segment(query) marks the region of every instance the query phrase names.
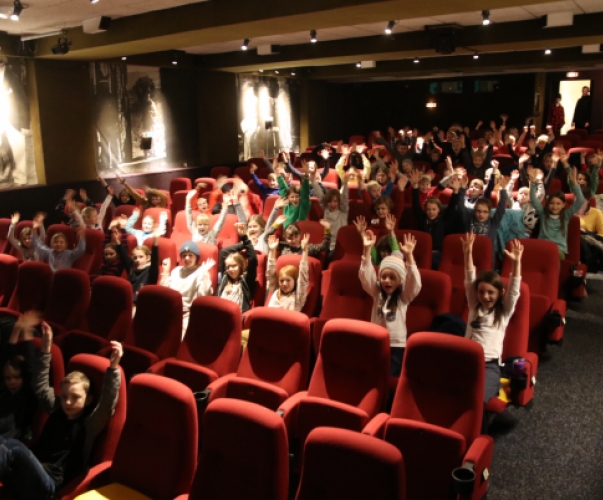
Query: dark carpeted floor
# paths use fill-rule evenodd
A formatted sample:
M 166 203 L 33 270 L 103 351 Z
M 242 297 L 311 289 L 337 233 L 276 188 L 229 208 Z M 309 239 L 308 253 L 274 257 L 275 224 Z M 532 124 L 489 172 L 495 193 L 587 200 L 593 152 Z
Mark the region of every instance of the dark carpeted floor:
M 503 413 L 493 424 L 492 433 L 496 441 L 492 466 L 491 484 L 488 500 L 526 499 L 603 500 L 603 276 L 599 274 L 588 279 L 589 298 L 581 303 L 570 303 L 563 346 L 549 348 L 550 358 L 540 362 L 533 407 L 529 410 L 512 408 Z

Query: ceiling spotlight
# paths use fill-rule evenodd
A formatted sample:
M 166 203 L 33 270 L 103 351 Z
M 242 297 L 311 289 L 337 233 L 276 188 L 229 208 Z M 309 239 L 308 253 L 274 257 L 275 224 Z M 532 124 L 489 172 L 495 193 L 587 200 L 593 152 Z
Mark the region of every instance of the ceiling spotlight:
M 292 70 L 291 72 L 291 76 L 295 76 L 296 74 L 295 70 Z
M 489 25 L 490 23 L 489 14 L 490 16 L 490 11 L 488 10 L 483 10 L 482 13 L 482 19 L 483 17 L 482 24 L 485 25 Z
M 279 74 L 279 71 L 277 70 L 275 70 L 275 74 Z
M 420 62 L 418 57 L 415 57 L 413 61 L 414 63 L 418 63 Z
M 246 40 L 245 38 L 241 47 L 242 50 L 246 51 L 248 48 L 248 44 L 249 46 L 250 39 L 246 38 Z
M 14 8 L 12 14 L 10 15 L 10 19 L 14 21 L 18 21 L 21 13 L 24 9 L 25 7 L 21 2 L 20 0 L 15 0 L 14 3 Z
M 356 65 L 357 68 L 361 68 L 361 62 L 357 62 Z
M 544 55 L 550 55 L 552 53 L 551 49 L 549 49 L 547 48 L 544 53 L 546 54 Z
M 317 41 L 317 34 L 316 30 L 311 30 L 310 33 L 310 40 L 313 44 L 314 43 Z
M 99 0 L 90 0 L 90 3 L 93 4 L 98 3 Z
M 123 61 L 127 60 L 127 56 L 122 56 L 121 59 Z
M 394 26 L 395 26 L 396 22 L 392 20 L 390 21 L 389 21 L 386 28 L 385 29 L 385 33 L 387 34 L 391 34 Z
M 70 41 L 65 37 L 60 37 L 58 40 L 57 45 L 53 46 L 51 49 L 52 53 L 55 54 L 59 55 L 63 55 L 67 54 L 70 50 L 70 46 L 72 45 L 72 42 Z
M 473 55 L 473 59 L 479 59 L 479 53 L 477 52 L 476 51 Z
M 259 72 L 262 73 L 263 73 L 264 70 L 263 69 L 259 69 Z

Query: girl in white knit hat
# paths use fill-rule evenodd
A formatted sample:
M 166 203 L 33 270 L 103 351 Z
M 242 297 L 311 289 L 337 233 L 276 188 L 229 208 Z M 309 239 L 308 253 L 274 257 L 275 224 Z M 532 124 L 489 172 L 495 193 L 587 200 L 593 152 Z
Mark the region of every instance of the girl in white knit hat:
M 390 374 L 396 376 L 400 375 L 407 334 L 406 325 L 406 317 L 407 307 L 419 293 L 421 288 L 421 278 L 413 256 L 413 252 L 416 245 L 416 239 L 411 234 L 405 234 L 403 244 L 399 246 L 404 259 L 392 255 L 384 258 L 381 262 L 378 277 L 371 261 L 371 248 L 375 245 L 376 236 L 368 229 L 363 236 L 364 244 L 364 252 L 359 272 L 359 276 L 363 289 L 374 298 L 371 321 L 387 329 L 390 336 L 391 355 L 390 362 Z

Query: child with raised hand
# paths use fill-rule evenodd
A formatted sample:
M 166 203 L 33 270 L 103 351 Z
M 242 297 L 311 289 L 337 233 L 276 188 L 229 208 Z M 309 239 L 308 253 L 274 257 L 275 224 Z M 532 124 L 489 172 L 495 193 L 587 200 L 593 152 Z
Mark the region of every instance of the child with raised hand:
M 520 209 L 524 212 L 523 219 L 524 226 L 528 235 L 532 232 L 539 218 L 539 215 L 530 200 L 530 188 L 525 186 L 518 189 L 517 198 L 513 205 L 513 209 Z M 539 169 L 535 169 L 531 166 L 528 166 L 526 175 L 530 184 L 536 184 L 536 195 L 541 202 L 545 195 L 545 190 L 543 182 L 543 172 Z
M 396 227 L 396 219 L 392 214 L 388 214 L 385 223 L 385 227 L 388 233 L 378 239 L 376 243 L 371 249 L 371 260 L 374 265 L 379 265 L 385 257 L 392 255 L 402 258 L 403 255 L 400 251 L 395 231 Z M 362 239 L 365 234 L 367 226 L 366 221 L 364 216 L 358 216 L 353 222 Z
M 223 195 L 223 201 L 219 217 L 213 229 L 210 229 L 211 216 L 206 213 L 200 213 L 193 221 L 193 212 L 191 204 L 192 197 L 196 194 L 196 190 L 192 190 L 187 194 L 186 212 L 185 210 L 187 226 L 192 236 L 192 241 L 213 244 L 217 244 L 217 237 L 223 226 L 228 212 L 229 203 L 231 197 L 230 193 Z
M 372 211 L 374 215 L 370 220 L 368 225 L 369 229 L 379 237 L 388 232 L 387 231 L 385 224 L 387 216 L 393 212 L 394 206 L 392 199 L 388 196 L 380 196 L 374 203 L 372 207 Z
M 133 300 L 134 304 L 136 303 L 138 294 L 141 288 L 148 284 L 157 284 L 159 276 L 159 265 L 158 242 L 160 235 L 160 231 L 157 227 L 153 235 L 153 245 L 151 249 L 144 245 L 140 245 L 134 248 L 131 258 L 128 254 L 128 249 L 122 244 L 121 235 L 118 228 L 114 228 L 112 242 L 115 246 L 119 260 L 123 265 L 128 275 L 128 281 L 132 284 Z
M 281 198 L 276 200 L 267 222 L 263 218 L 261 215 L 257 214 L 250 217 L 247 225 L 248 229 L 247 235 L 251 242 L 255 250 L 267 254 L 268 250 L 267 237 L 279 228 L 287 219 L 286 214 L 278 215 L 279 210 L 287 205 L 288 201 Z
M 475 234 L 469 233 L 462 239 L 465 265 L 465 287 L 469 310 L 467 326 L 465 337 L 473 340 L 482 345 L 486 362 L 484 392 L 484 403 L 498 395 L 500 387 L 500 358 L 502 354 L 505 331 L 520 295 L 521 273 L 521 259 L 523 247 L 518 240 L 511 241 L 511 251 L 505 249 L 505 254 L 512 262 L 512 270 L 510 278 L 509 290 L 505 290 L 500 275 L 493 271 L 484 271 L 476 278 L 476 271 L 473 261 L 472 253 Z
M 569 222 L 572 216 L 578 212 L 584 202 L 584 198 L 580 187 L 577 183 L 577 169 L 572 167 L 569 177 L 569 186 L 575 197 L 574 203 L 568 208 L 566 208 L 565 199 L 565 193 L 558 191 L 549 194 L 546 198 L 543 206 L 537 195 L 537 189 L 535 184 L 531 184 L 530 189 L 530 200 L 539 216 L 540 222 L 540 226 L 538 238 L 554 242 L 557 246 L 560 260 L 564 260 L 568 251 L 567 242 L 567 237 Z M 568 162 L 565 158 L 562 161 Z
M 117 244 L 112 243 L 104 245 L 103 254 L 103 261 L 100 267 L 99 276 L 110 276 L 121 277 L 125 267 L 118 254 Z
M 56 233 L 52 236 L 49 247 L 42 242 L 39 236 L 34 234 L 32 241 L 32 245 L 40 257 L 49 264 L 53 272 L 55 272 L 60 269 L 71 268 L 74 262 L 84 254 L 86 248 L 85 227 L 80 227 L 77 233 L 78 241 L 77 247 L 73 250 L 67 249 L 67 237 L 62 233 Z M 34 220 L 33 227 L 35 232 L 39 228 L 42 222 Z
M 33 391 L 31 381 L 34 359 L 34 349 L 30 341 L 34 335 L 33 328 L 40 323 L 41 315 L 37 312 L 31 311 L 23 314 L 15 322 L 6 347 L 0 358 L 0 365 L 2 369 L 3 383 L 0 387 L 0 436 L 5 439 L 26 439 L 31 436 L 30 424 L 37 406 L 37 400 Z M 18 354 L 17 344 L 21 335 L 23 339 L 24 355 Z
M 197 297 L 211 295 L 213 294 L 212 283 L 209 271 L 216 263 L 212 258 L 208 259 L 200 265 L 200 253 L 196 242 L 190 241 L 183 243 L 180 249 L 180 261 L 182 265 L 174 268 L 170 274 L 170 269 L 171 263 L 169 258 L 164 260 L 162 264 L 162 271 L 160 284 L 177 291 L 182 295 L 183 303 L 183 337 L 186 331 L 190 314 L 190 308 L 193 302 Z
M 299 269 L 291 265 L 283 266 L 280 270 L 277 278 L 276 268 L 277 250 L 279 246 L 279 240 L 275 235 L 271 235 L 268 240 L 269 250 L 266 275 L 268 286 L 268 293 L 271 294 L 267 307 L 273 307 L 296 311 L 301 311 L 306 303 L 308 293 L 309 281 L 308 249 L 309 241 L 309 234 L 306 234 L 301 241 L 302 255 L 300 262 Z
M 277 178 L 277 174 L 273 170 L 268 176 L 268 187 L 263 183 L 255 173 L 258 169 L 257 165 L 252 163 L 250 166 L 250 171 L 251 177 L 254 183 L 258 189 L 260 193 L 260 197 L 264 200 L 271 195 L 279 195 L 279 186 Z M 270 166 L 271 170 L 274 168 Z M 270 164 L 268 161 L 268 165 Z
M 285 239 L 279 243 L 278 250 L 281 255 L 294 254 L 299 255 L 303 253 L 304 249 L 301 244 L 302 242 L 302 235 L 301 230 L 297 224 L 292 224 L 285 229 L 283 233 Z M 324 252 L 328 252 L 330 247 L 331 240 L 330 223 L 324 219 L 322 219 L 318 222 L 324 227 L 324 238 L 322 243 L 316 244 L 307 243 L 306 250 L 310 256 L 317 257 Z
M 389 331 L 391 351 L 390 364 L 390 374 L 396 376 L 400 375 L 404 350 L 407 338 L 406 319 L 407 307 L 419 293 L 421 288 L 421 278 L 412 253 L 417 243 L 413 235 L 405 234 L 400 250 L 404 256 L 404 260 L 393 255 L 384 258 L 381 262 L 378 277 L 371 261 L 371 250 L 376 241 L 376 235 L 368 229 L 363 236 L 364 252 L 359 271 L 359 278 L 363 288 L 373 299 L 373 307 L 370 321 L 384 327 Z
M 72 218 L 76 220 L 76 227 L 83 226 L 88 229 L 93 229 L 103 231 L 102 223 L 105 217 L 106 212 L 113 199 L 113 195 L 109 193 L 103 202 L 99 211 L 95 205 L 86 206 L 81 212 L 77 206 L 72 205 L 73 209 L 71 213 Z M 109 189 L 113 189 L 109 187 Z
M 115 194 L 115 190 L 112 186 L 108 185 L 106 181 L 101 177 L 97 175 L 97 180 L 104 186 L 106 191 L 111 197 L 111 201 L 115 207 L 126 205 L 136 205 L 136 199 L 132 198 L 126 188 L 123 188 L 118 195 Z
M 7 237 L 13 248 L 20 254 L 21 260 L 26 261 L 38 261 L 42 260 L 41 257 L 32 244 L 32 238 L 34 235 L 34 229 L 32 228 L 26 227 L 22 229 L 17 240 L 14 235 L 16 227 L 20 219 L 20 214 L 16 211 L 11 217 L 11 226 L 10 224 Z M 42 242 L 45 238 L 45 231 L 43 223 L 45 215 L 43 213 L 39 213 L 34 216 L 34 221 L 37 221 L 36 230 Z
M 135 229 L 134 227 L 140 215 L 140 209 L 134 209 L 125 226 L 125 231 L 135 237 L 137 241 L 137 245 L 142 246 L 147 238 L 151 237 L 158 227 L 161 236 L 165 234 L 168 217 L 167 212 L 163 211 L 160 214 L 159 224 L 152 215 L 145 215 L 141 225 L 142 229 Z
M 303 170 L 304 174 L 301 185 L 301 189 L 297 186 L 287 186 L 285 179 L 280 176 L 278 177 L 279 189 L 279 193 L 280 197 L 285 199 L 289 202 L 284 208 L 284 214 L 288 217 L 283 226 L 285 228 L 289 225 L 299 221 L 307 219 L 310 208 L 310 172 L 308 162 L 302 161 Z
M 331 238 L 329 250 L 331 257 L 334 250 L 337 234 L 340 228 L 348 224 L 349 200 L 348 182 L 349 176 L 346 175 L 342 184 L 341 191 L 334 189 L 330 189 L 324 194 L 318 184 L 316 176 L 313 182 L 315 192 L 319 201 L 324 209 L 324 219 L 329 223 L 330 227 Z
M 236 226 L 241 242 L 225 248 L 220 251 L 220 269 L 222 277 L 216 294 L 217 296 L 237 303 L 243 313 L 250 309 L 255 288 L 258 260 L 253 245 L 245 232 L 245 223 L 238 223 Z M 245 251 L 247 260 L 240 252 Z
M 111 342 L 111 352 L 110 365 L 106 372 L 100 398 L 95 407 L 91 406 L 90 381 L 84 373 L 77 371 L 69 373 L 61 383 L 61 394 L 58 398 L 49 383 L 49 375 L 51 359 L 52 331 L 48 324 L 42 322 L 42 335 L 41 352 L 36 363 L 34 374 L 34 387 L 39 402 L 50 415 L 39 439 L 32 451 L 18 440 L 0 438 L 0 479 L 17 499 L 37 499 L 52 498 L 59 489 L 79 475 L 86 472 L 93 444 L 112 416 L 117 402 L 121 379 L 119 364 L 123 351 L 120 342 Z
M 116 178 L 124 187 L 130 195 L 137 203 L 141 205 L 142 210 L 155 207 L 158 208 L 167 208 L 168 198 L 166 194 L 156 189 L 145 187 L 145 196 L 141 195 L 133 188 L 118 174 L 116 174 Z

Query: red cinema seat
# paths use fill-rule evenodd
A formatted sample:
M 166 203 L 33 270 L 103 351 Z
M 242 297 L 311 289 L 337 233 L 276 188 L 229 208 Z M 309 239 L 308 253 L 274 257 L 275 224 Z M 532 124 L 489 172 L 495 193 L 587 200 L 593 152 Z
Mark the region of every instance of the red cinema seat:
M 186 214 L 184 210 L 180 210 L 175 216 L 173 230 L 170 236 L 170 238 L 174 243 L 177 249 L 179 250 L 182 244 L 187 241 L 190 241 L 192 238 L 191 232 L 190 232 L 186 222 Z M 200 212 L 197 211 L 193 211 L 193 221 Z
M 587 155 L 595 153 L 595 148 L 589 147 L 583 147 L 580 142 L 580 145 L 578 146 L 573 147 L 567 151 L 567 154 L 570 155 L 576 153 L 584 153 Z
M 381 326 L 357 320 L 333 319 L 325 325 L 322 336 L 315 367 L 307 390 L 293 395 L 280 406 L 279 411 L 283 416 L 291 439 L 303 444 L 308 434 L 316 427 L 333 427 L 361 431 L 376 414 L 383 410 L 386 401 L 390 359 L 390 342 L 388 330 Z
M 585 140 L 588 136 L 588 131 L 585 129 L 574 128 L 567 131 L 567 135 L 576 135 L 580 137 L 580 140 Z
M 6 307 L 10 300 L 14 291 L 17 281 L 19 267 L 19 263 L 16 257 L 10 256 L 11 255 L 0 254 L 0 307 Z
M 558 298 L 559 276 L 559 263 L 558 250 L 556 244 L 549 241 L 536 239 L 521 239 L 524 249 L 522 257 L 522 281 L 528 285 L 530 294 L 530 334 L 528 351 L 538 353 L 544 350 L 548 341 L 557 342 L 563 338 L 566 310 L 567 306 L 565 301 Z M 511 263 L 508 258 L 504 259 L 501 276 L 509 276 L 511 272 Z
M 185 210 L 186 206 L 186 202 L 189 191 L 180 190 L 182 191 L 176 191 L 172 196 L 172 203 L 171 208 L 172 220 L 175 221 L 176 216 L 178 212 Z M 196 197 L 194 206 L 196 207 Z
M 397 240 L 402 244 L 404 235 L 409 234 L 415 237 L 417 244 L 414 253 L 414 257 L 418 268 L 421 269 L 432 270 L 432 239 L 431 234 L 422 231 L 406 229 L 401 230 L 396 230 L 395 232 Z
M 147 208 L 139 219 L 141 223 L 145 216 L 150 216 L 154 218 L 156 222 L 159 222 L 161 213 L 164 212 L 167 214 L 166 229 L 165 236 L 167 239 L 171 235 L 172 229 L 172 216 L 171 211 L 167 208 L 158 208 L 152 207 L 154 208 Z
M 9 228 L 11 224 L 11 219 L 7 218 L 0 218 L 0 254 L 9 253 L 11 247 L 10 243 L 8 239 L 8 234 Z
M 359 134 L 350 136 L 349 140 L 349 144 L 356 144 L 357 146 L 366 144 L 365 143 L 365 137 L 362 135 L 357 135 Z
M 238 223 L 238 216 L 234 214 L 227 214 L 222 229 L 218 235 L 217 242 L 219 247 L 222 248 L 238 243 L 239 239 L 235 224 Z M 211 216 L 210 225 L 212 229 L 220 216 L 218 213 Z
M 216 166 L 218 167 L 213 167 L 210 172 L 210 177 L 214 179 L 219 179 L 217 178 L 225 176 L 227 177 L 231 177 L 232 171 L 231 167 L 221 166 Z
M 483 348 L 475 341 L 446 334 L 420 332 L 414 335 L 407 342 L 401 375 L 390 415 L 378 414 L 365 429 L 364 433 L 381 438 L 397 447 L 404 458 L 406 477 L 406 494 L 408 500 L 455 498 L 451 493 L 456 482 L 452 475 L 466 478 L 469 487 L 461 498 L 482 499 L 488 491 L 488 475 L 485 471 L 490 469 L 494 443 L 492 437 L 480 434 L 482 421 L 485 365 Z M 454 470 L 461 467 L 467 469 L 462 471 Z
M 162 264 L 165 259 L 170 259 L 170 272 L 178 265 L 180 248 L 177 248 L 174 241 L 164 237 L 160 237 L 158 240 L 158 265 L 159 269 L 158 278 L 158 285 L 161 279 Z M 153 244 L 153 237 L 146 239 L 143 244 L 149 248 L 152 248 Z
M 17 276 L 17 283 L 12 295 L 6 307 L 0 308 L 0 317 L 8 315 L 16 317 L 21 313 L 29 311 L 44 311 L 48 302 L 51 286 L 53 279 L 53 274 L 48 264 L 36 261 L 27 261 L 19 265 Z
M 586 148 L 590 148 L 596 151 L 603 149 L 603 141 L 589 138 L 590 139 L 582 140 L 581 140 L 577 147 Z
M 305 443 L 302 472 L 296 500 L 329 500 L 343 497 L 347 500 L 404 500 L 406 496 L 404 461 L 400 451 L 390 444 L 378 439 L 345 429 L 327 428 L 316 428 L 310 433 Z
M 274 207 L 274 204 L 279 197 L 278 195 L 268 195 L 264 201 L 263 212 L 263 216 L 265 220 L 269 220 L 268 219 Z
M 522 358 L 526 360 L 525 379 L 519 377 L 512 379 L 507 394 L 510 404 L 498 397 L 491 398 L 486 405 L 486 411 L 494 413 L 501 413 L 508 405 L 525 406 L 532 401 L 535 387 L 535 379 L 538 367 L 538 354 L 528 352 L 528 347 L 530 328 L 530 295 L 528 285 L 522 281 L 520 289 L 520 296 L 516 305 L 514 313 L 507 326 L 503 344 L 502 361 L 512 363 L 512 358 Z M 509 290 L 509 278 L 503 277 L 504 289 Z
M 49 296 L 49 300 L 44 312 L 44 320 L 48 322 L 53 328 L 55 335 L 74 329 L 81 328 L 90 300 L 90 281 L 88 275 L 80 270 L 67 268 L 56 271 Z
M 289 460 L 286 430 L 282 420 L 276 413 L 256 404 L 240 400 L 223 398 L 210 403 L 204 415 L 203 444 L 196 473 L 191 490 L 190 495 L 177 498 L 177 500 L 260 500 L 288 500 Z
M 234 176 L 239 178 L 246 184 L 251 180 L 251 176 L 249 168 L 249 166 L 241 166 L 243 167 L 239 167 L 235 168 L 234 172 Z M 263 159 L 262 161 L 262 167 L 263 165 Z
M 159 500 L 170 500 L 190 491 L 197 457 L 197 413 L 195 400 L 191 390 L 177 381 L 151 374 L 140 374 L 133 378 L 128 388 L 127 414 L 124 426 L 112 461 L 106 461 L 90 469 L 86 477 L 75 490 L 70 499 L 89 491 L 96 490 L 96 496 L 91 498 L 144 498 L 139 495 Z
M 422 285 L 419 293 L 412 302 L 408 305 L 407 314 L 407 332 L 408 336 L 419 331 L 429 331 L 432 321 L 435 316 L 449 312 L 452 293 L 452 284 L 449 276 L 440 271 L 435 271 L 424 269 L 420 269 L 420 273 Z
M 126 385 L 123 381 L 124 376 L 123 371 L 119 368 L 122 380 L 119 390 L 117 403 L 113 414 L 102 431 L 96 438 L 88 464 L 93 467 L 104 462 L 113 460 L 116 448 L 125 422 L 127 398 L 126 393 Z M 68 364 L 67 373 L 79 371 L 85 374 L 90 380 L 90 393 L 92 397 L 91 407 L 95 406 L 99 401 L 106 371 L 109 367 L 110 363 L 108 359 L 88 354 L 78 354 L 72 358 Z M 86 475 L 74 479 L 69 483 L 63 486 L 57 494 L 61 499 L 74 491 Z
M 324 297 L 322 309 L 319 318 L 311 318 L 312 337 L 314 352 L 318 352 L 322 331 L 324 326 L 329 319 L 343 318 L 359 320 L 370 322 L 373 303 L 373 299 L 363 289 L 358 276 L 360 266 L 360 262 L 349 260 L 341 260 L 333 263 L 325 274 L 329 275 L 329 284 Z
M 209 394 L 209 402 L 223 397 L 247 400 L 275 410 L 289 397 L 304 388 L 307 381 L 308 373 L 310 342 L 309 319 L 301 313 L 281 309 L 260 307 L 255 309 L 249 323 L 249 340 L 240 362 L 236 373 L 227 375 L 210 384 L 207 390 Z
M 182 297 L 180 293 L 169 288 L 156 285 L 147 285 L 140 290 L 138 295 L 136 312 L 130 329 L 123 344 L 124 354 L 121 364 L 128 380 L 134 375 L 148 370 L 152 365 L 165 358 L 175 356 L 179 348 L 182 337 Z M 110 352 L 109 348 L 105 348 L 98 353 L 106 356 Z
M 197 246 L 199 250 L 200 254 L 200 262 L 204 262 L 209 259 L 213 259 L 216 263 L 209 271 L 213 289 L 216 292 L 218 288 L 218 272 L 219 252 L 219 248 L 215 245 L 204 243 L 197 242 Z
M 445 237 L 443 245 L 442 253 L 439 271 L 446 274 L 450 277 L 452 285 L 452 292 L 450 308 L 450 312 L 460 317 L 464 317 L 467 306 L 466 295 L 464 285 L 465 274 L 464 263 L 464 258 L 461 239 L 463 235 L 457 234 L 453 234 Z M 473 257 L 477 275 L 486 270 L 491 270 L 492 266 L 492 244 L 489 238 L 482 236 L 477 236 L 475 239 Z
M 105 236 L 104 232 L 96 229 L 85 229 L 85 235 L 86 245 L 85 252 L 74 262 L 72 267 L 82 271 L 90 276 L 94 275 L 98 275 L 103 260 L 104 242 Z
M 324 240 L 325 231 L 323 226 L 319 222 L 311 220 L 306 220 L 304 221 L 298 221 L 296 224 L 300 229 L 302 236 L 309 233 L 310 237 L 309 242 L 313 244 L 322 244 Z M 330 250 L 328 248 L 327 251 L 323 252 L 319 255 L 314 257 L 320 261 L 322 266 L 324 266 L 324 262 L 326 257 L 326 253 Z
M 353 224 L 357 217 L 361 216 L 365 217 L 365 220 L 369 220 L 371 216 L 370 210 L 362 200 L 350 200 L 349 203 L 348 220 L 348 224 Z
M 317 197 L 310 197 L 310 207 L 308 215 L 308 221 L 314 221 L 318 222 L 320 220 L 324 218 L 324 210 Z
M 133 205 L 121 205 L 117 207 L 116 206 L 114 213 L 114 217 L 119 219 L 122 215 L 128 217 L 126 218 L 130 218 L 133 212 L 136 207 Z
M 353 223 L 339 229 L 336 240 L 333 261 L 340 260 L 348 260 L 360 263 L 364 250 L 362 238 L 355 226 Z
M 75 244 L 75 234 L 72 228 L 65 224 L 54 224 L 49 226 L 46 230 L 45 244 L 50 247 L 50 242 L 53 236 L 58 233 L 62 233 L 65 237 L 67 241 L 67 249 L 73 249 Z
M 190 317 L 186 334 L 175 357 L 166 358 L 150 367 L 149 372 L 178 380 L 186 385 L 194 392 L 202 391 L 212 382 L 225 375 L 236 372 L 241 352 L 241 314 L 240 309 L 234 302 L 211 296 L 197 298 L 191 306 Z
M 173 203 L 173 198 L 174 194 L 178 191 L 190 191 L 192 188 L 192 184 L 191 180 L 192 179 L 181 177 L 171 179 L 169 189 L 169 193 Z
M 216 179 L 212 177 L 202 177 L 194 180 L 193 184 L 195 188 L 200 184 L 206 184 L 199 189 L 199 194 L 201 195 L 205 193 L 208 193 L 216 189 Z
M 56 336 L 55 343 L 61 348 L 66 364 L 75 355 L 79 353 L 93 354 L 108 346 L 108 342 L 112 340 L 123 341 L 131 325 L 132 315 L 132 288 L 129 282 L 121 278 L 109 276 L 100 276 L 93 282 L 90 301 L 84 320 L 84 324 L 81 329 L 72 331 Z

